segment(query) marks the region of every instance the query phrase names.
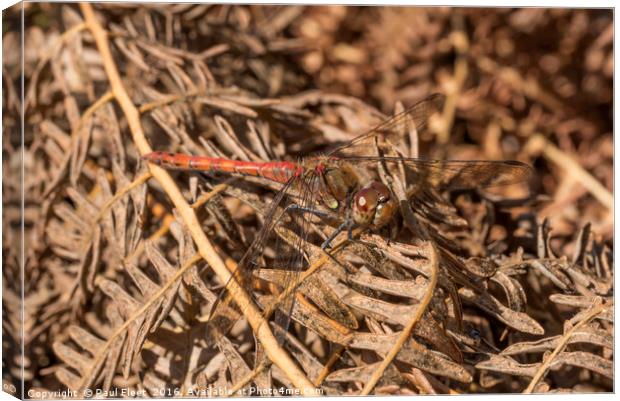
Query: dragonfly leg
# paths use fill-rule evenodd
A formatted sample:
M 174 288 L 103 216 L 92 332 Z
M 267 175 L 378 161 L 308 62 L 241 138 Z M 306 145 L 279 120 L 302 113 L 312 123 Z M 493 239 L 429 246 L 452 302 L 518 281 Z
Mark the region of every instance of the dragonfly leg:
M 347 219 L 339 226 L 336 229 L 323 243 L 321 246 L 322 249 L 325 250 L 331 247 L 330 245 L 336 236 L 346 228 L 348 231 L 348 238 L 352 240 L 352 230 L 353 226 L 352 222 L 348 219 Z
M 296 204 L 289 204 L 285 209 L 285 213 L 294 212 L 306 212 L 311 213 L 315 215 L 320 218 L 325 219 L 333 218 L 332 214 L 311 208 L 304 207 Z M 330 248 L 330 244 L 336 236 L 346 228 L 348 228 L 348 238 L 352 240 L 352 232 L 353 224 L 351 224 L 351 220 L 347 218 L 336 230 L 322 243 L 321 248 L 324 250 Z
M 285 213 L 294 212 L 302 212 L 300 213 L 306 212 L 311 213 L 317 216 L 317 217 L 325 219 L 330 217 L 330 214 L 327 213 L 322 211 L 311 208 L 301 206 L 297 204 L 290 204 L 284 209 Z

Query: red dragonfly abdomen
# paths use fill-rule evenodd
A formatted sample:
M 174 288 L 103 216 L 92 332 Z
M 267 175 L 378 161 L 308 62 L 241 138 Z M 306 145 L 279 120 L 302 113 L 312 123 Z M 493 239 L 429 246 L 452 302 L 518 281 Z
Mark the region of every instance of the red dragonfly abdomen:
M 301 166 L 295 163 L 283 161 L 267 162 L 255 162 L 241 161 L 222 158 L 215 158 L 157 151 L 143 156 L 143 159 L 168 169 L 187 170 L 191 170 L 221 173 L 235 173 L 247 176 L 256 176 L 266 178 L 273 181 L 281 183 L 285 183 L 291 178 L 300 174 L 304 170 Z

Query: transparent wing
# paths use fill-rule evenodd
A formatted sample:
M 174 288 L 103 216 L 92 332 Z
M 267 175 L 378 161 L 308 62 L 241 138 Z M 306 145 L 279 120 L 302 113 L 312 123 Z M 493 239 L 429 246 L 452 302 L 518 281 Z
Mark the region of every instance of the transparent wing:
M 267 305 L 264 311 L 264 319 L 269 319 L 271 312 L 275 313 L 275 324 L 284 330 L 277 330 L 276 337 L 279 343 L 283 342 L 290 323 L 295 301 L 296 286 L 298 286 L 301 273 L 308 268 L 309 255 L 307 249 L 310 233 L 310 219 L 305 216 L 307 210 L 312 210 L 315 206 L 315 201 L 319 190 L 320 178 L 311 172 L 305 179 L 296 182 L 299 193 L 294 205 L 301 207 L 290 215 L 293 224 L 281 225 L 277 227 L 278 233 L 276 248 L 276 259 L 274 267 L 288 272 L 280 286 L 281 293 L 289 295 L 280 300 L 278 296 L 271 304 Z
M 255 268 L 257 259 L 261 256 L 269 236 L 278 220 L 276 217 L 284 200 L 293 183 L 292 178 L 276 195 L 265 217 L 263 225 L 257 234 L 254 240 L 239 262 L 235 271 L 216 301 L 211 310 L 207 324 L 208 330 L 208 339 L 215 343 L 221 336 L 226 335 L 235 323 L 243 316 L 243 312 L 234 301 L 234 297 L 230 289 L 233 284 L 233 280 L 249 294 L 252 294 L 253 290 L 254 277 L 253 272 Z
M 433 94 L 412 106 L 406 110 L 386 120 L 365 133 L 353 139 L 349 142 L 329 152 L 327 156 L 368 156 L 377 155 L 374 151 L 375 147 L 375 142 L 378 138 L 382 141 L 390 138 L 399 128 L 414 127 L 420 133 L 426 130 L 428 126 L 429 119 L 433 114 L 440 113 L 445 102 L 445 96 L 440 94 Z
M 526 181 L 532 176 L 534 170 L 528 165 L 519 161 L 505 160 L 499 161 L 477 160 L 433 160 L 398 157 L 369 157 L 348 157 L 342 160 L 357 166 L 362 164 L 382 162 L 389 164 L 398 163 L 402 164 L 408 174 L 413 175 L 413 184 L 420 183 L 427 183 L 434 186 L 446 189 L 464 189 L 480 187 L 491 187 L 508 185 Z
M 290 295 L 282 299 L 276 304 L 266 305 L 263 314 L 267 321 L 275 313 L 276 324 L 282 328 L 279 332 L 278 341 L 282 342 L 289 325 L 294 299 L 292 295 L 296 292 L 287 288 L 296 284 L 301 273 L 307 266 L 307 259 L 304 251 L 309 232 L 307 219 L 297 212 L 286 212 L 287 206 L 294 204 L 304 210 L 313 207 L 318 189 L 319 182 L 318 177 L 311 175 L 302 181 L 302 177 L 296 177 L 291 179 L 274 198 L 265 216 L 263 225 L 249 248 L 244 255 L 230 280 L 234 280 L 249 293 L 253 293 L 255 280 L 254 271 L 258 266 L 257 262 L 268 243 L 273 244 L 275 257 L 270 267 L 288 272 L 285 281 L 278 284 L 283 292 L 290 291 Z M 226 334 L 245 312 L 237 306 L 230 290 L 231 283 L 229 282 L 221 293 L 216 303 L 212 308 L 208 322 L 208 338 L 215 343 L 221 336 Z M 300 192 L 294 197 L 292 191 Z

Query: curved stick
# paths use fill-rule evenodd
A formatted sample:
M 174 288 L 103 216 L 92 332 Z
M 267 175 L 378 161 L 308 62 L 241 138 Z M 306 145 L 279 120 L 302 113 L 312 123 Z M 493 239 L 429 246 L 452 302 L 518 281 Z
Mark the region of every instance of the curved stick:
M 115 98 L 126 117 L 132 136 L 133 140 L 141 155 L 145 155 L 153 151 L 146 138 L 140 122 L 140 113 L 131 100 L 125 89 L 110 49 L 107 34 L 96 18 L 92 5 L 88 3 L 81 3 L 80 8 L 85 18 L 86 23 L 95 40 L 98 49 L 102 58 L 105 70 Z M 230 290 L 254 331 L 257 338 L 263 345 L 269 358 L 284 372 L 294 385 L 305 395 L 316 395 L 317 391 L 312 383 L 286 352 L 279 345 L 268 324 L 263 324 L 264 320 L 260 311 L 246 292 L 238 285 L 232 285 Z M 187 202 L 171 176 L 163 169 L 150 163 L 149 168 L 154 177 L 164 189 L 166 193 L 179 212 L 197 246 L 200 256 L 207 262 L 222 281 L 227 282 L 232 275 L 214 249 L 202 229 L 194 211 Z

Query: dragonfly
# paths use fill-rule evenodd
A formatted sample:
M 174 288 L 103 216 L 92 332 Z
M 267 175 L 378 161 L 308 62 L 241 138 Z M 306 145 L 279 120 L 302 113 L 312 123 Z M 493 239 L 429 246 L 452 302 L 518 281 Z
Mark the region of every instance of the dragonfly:
M 257 162 L 156 151 L 143 156 L 147 161 L 168 169 L 230 174 L 263 178 L 282 185 L 265 214 L 263 225 L 240 261 L 231 279 L 235 281 L 251 294 L 256 278 L 254 272 L 266 243 L 285 213 L 298 216 L 293 244 L 283 244 L 283 239 L 276 243 L 274 266 L 284 268 L 290 272 L 281 287 L 289 296 L 278 306 L 272 305 L 263 312 L 271 313 L 276 309 L 280 311 L 275 322 L 286 330 L 290 321 L 294 300 L 292 286 L 299 285 L 299 276 L 308 265 L 306 246 L 310 233 L 310 224 L 306 214 L 339 221 L 333 233 L 323 240 L 321 247 L 326 251 L 338 234 L 347 231 L 351 240 L 353 228 L 378 232 L 390 224 L 398 213 L 398 201 L 393 192 L 377 175 L 364 174 L 364 170 L 377 171 L 380 165 L 405 170 L 415 185 L 427 185 L 448 190 L 500 186 L 526 181 L 532 175 L 532 169 L 525 163 L 509 160 L 434 160 L 394 155 L 395 144 L 403 138 L 397 132 L 406 126 L 421 133 L 427 129 L 432 115 L 441 113 L 445 99 L 442 94 L 434 94 L 388 119 L 361 135 L 322 155 L 308 157 L 299 161 L 273 161 Z M 208 325 L 219 335 L 226 333 L 243 314 L 236 305 L 226 286 L 211 310 Z

